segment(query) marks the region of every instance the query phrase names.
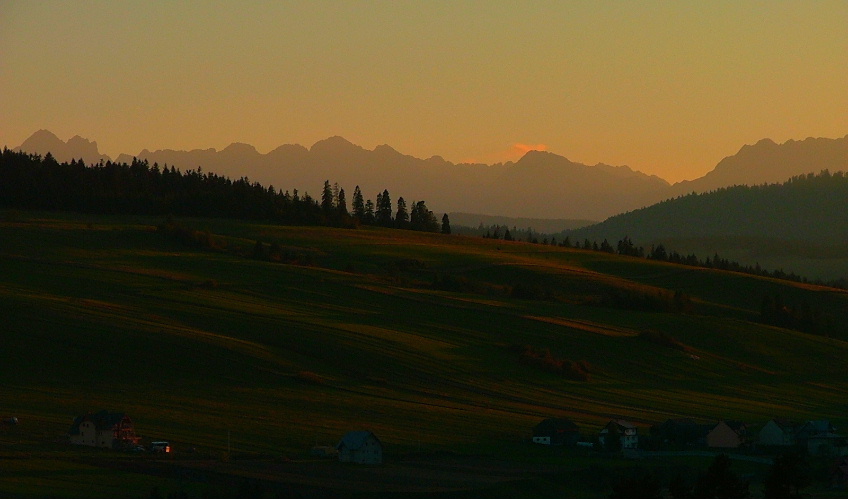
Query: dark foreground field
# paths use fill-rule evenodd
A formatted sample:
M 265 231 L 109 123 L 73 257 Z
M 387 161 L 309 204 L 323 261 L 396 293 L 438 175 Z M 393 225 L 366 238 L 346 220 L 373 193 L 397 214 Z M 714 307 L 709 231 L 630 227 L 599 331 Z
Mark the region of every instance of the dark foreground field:
M 352 230 L 275 226 L 216 220 L 175 220 L 166 231 L 156 228 L 165 221 L 5 211 L 0 218 L 0 312 L 3 318 L 0 416 L 16 415 L 21 423 L 0 435 L 0 494 L 16 497 L 148 497 L 154 486 L 171 493 L 183 488 L 200 498 L 211 479 L 239 487 L 245 477 L 269 484 L 268 498 L 277 485 L 318 494 L 475 494 L 537 497 L 566 490 L 588 497 L 604 497 L 617 470 L 634 468 L 628 461 L 529 448 L 530 429 L 543 417 L 571 418 L 588 440 L 613 416 L 629 419 L 646 435 L 650 425 L 677 416 L 705 422 L 739 418 L 757 426 L 776 416 L 847 423 L 848 296 L 844 291 L 593 252 L 519 243 L 371 228 Z M 74 415 L 105 408 L 128 413 L 145 440 L 168 439 L 179 452 L 161 468 L 147 457 L 72 448 L 63 443 Z M 313 445 L 334 445 L 345 431 L 371 429 L 384 443 L 387 465 L 362 469 L 308 457 Z M 763 324 L 763 299 L 777 296 L 790 308 L 811 310 L 803 331 Z M 639 465 L 706 467 L 710 459 Z M 761 478 L 763 467 L 746 471 Z

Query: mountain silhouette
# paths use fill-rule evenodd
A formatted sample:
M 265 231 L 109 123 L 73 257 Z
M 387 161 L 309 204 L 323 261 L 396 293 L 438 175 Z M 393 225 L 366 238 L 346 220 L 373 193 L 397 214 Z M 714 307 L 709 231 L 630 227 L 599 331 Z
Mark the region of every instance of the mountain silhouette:
M 99 163 L 101 160 L 108 161 L 109 157 L 99 153 L 97 143 L 83 138 L 77 135 L 65 142 L 48 130 L 39 130 L 23 142 L 15 151 L 22 151 L 35 154 L 45 155 L 49 151 L 58 162 L 66 162 L 81 159 L 87 164 Z
M 811 138 L 778 144 L 768 139 L 741 148 L 737 154 L 725 158 L 704 177 L 671 185 L 659 177 L 645 174 L 625 166 L 612 166 L 601 163 L 591 166 L 571 161 L 563 156 L 543 151 L 528 151 L 519 161 L 493 164 L 452 163 L 438 156 L 422 159 L 401 153 L 388 145 L 380 145 L 369 151 L 337 135 L 318 141 L 309 148 L 296 144 L 285 144 L 263 155 L 250 144 L 234 143 L 219 151 L 213 148 L 187 151 L 171 150 L 143 150 L 134 156 L 121 154 L 114 161 L 130 163 L 134 158 L 186 170 L 198 168 L 233 178 L 245 178 L 268 186 L 318 195 L 325 180 L 339 184 L 351 198 L 355 186 L 359 185 L 365 198 L 374 200 L 379 192 L 388 189 L 394 202 L 402 195 L 408 203 L 424 199 L 430 208 L 439 212 L 459 212 L 527 218 L 600 220 L 693 192 L 704 192 L 732 185 L 755 185 L 770 182 L 783 182 L 792 176 L 829 169 L 834 172 L 848 169 L 848 136 L 840 139 Z M 60 161 L 82 158 L 88 164 L 110 159 L 98 152 L 96 143 L 76 136 L 64 142 L 47 130 L 39 130 L 16 149 L 39 154 L 50 152 Z
M 548 152 L 531 151 L 518 161 L 491 165 L 448 162 L 439 156 L 423 159 L 403 154 L 388 145 L 380 145 L 369 151 L 338 136 L 316 142 L 308 149 L 299 145 L 283 145 L 266 154 L 260 154 L 251 146 L 236 143 L 219 152 L 213 149 L 186 151 L 161 150 L 153 151 L 143 150 L 135 157 L 155 163 L 186 169 L 200 168 L 235 178 L 245 177 L 263 184 L 317 195 L 325 179 L 339 184 L 350 196 L 355 186 L 359 185 L 366 199 L 375 199 L 377 193 L 387 189 L 393 197 L 406 196 L 406 202 L 425 200 L 430 208 L 443 212 L 468 212 L 539 218 L 576 218 L 600 220 L 625 210 L 643 206 L 660 198 L 670 184 L 655 176 L 649 176 L 626 167 L 613 167 L 606 165 L 586 166 Z M 122 154 L 116 161 L 129 163 L 134 157 Z
M 794 176 L 809 173 L 817 173 L 823 170 L 828 170 L 832 172 L 848 170 L 848 134 L 844 137 L 836 139 L 820 138 L 808 138 L 802 141 L 790 140 L 780 145 L 769 139 L 763 139 L 753 145 L 745 145 L 735 155 L 727 157 L 720 161 L 714 169 L 702 177 L 691 181 L 683 181 L 672 186 L 669 198 L 694 192 L 699 193 L 734 185 L 753 185 L 783 182 Z

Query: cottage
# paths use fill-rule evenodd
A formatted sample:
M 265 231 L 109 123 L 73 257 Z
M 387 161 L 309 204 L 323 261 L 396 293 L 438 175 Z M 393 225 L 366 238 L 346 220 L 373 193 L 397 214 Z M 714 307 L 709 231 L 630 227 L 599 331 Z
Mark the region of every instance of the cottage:
M 574 446 L 578 442 L 580 437 L 578 427 L 572 422 L 568 420 L 560 418 L 550 418 L 542 421 L 534 427 L 532 442 L 544 445 L 559 445 Z
M 848 438 L 841 435 L 834 434 L 832 435 L 826 435 L 811 437 L 806 441 L 806 446 L 808 453 L 812 456 L 821 456 L 825 457 L 842 456 L 848 456 Z
M 75 419 L 69 431 L 70 442 L 74 444 L 108 448 L 122 448 L 136 445 L 140 439 L 135 433 L 133 424 L 130 418 L 123 413 L 113 413 L 103 410 L 97 413 L 80 416 Z
M 760 431 L 758 435 L 758 444 L 762 446 L 792 446 L 797 444 L 796 431 L 798 428 L 798 424 L 792 422 L 791 420 L 783 418 L 774 418 L 766 423 Z
M 747 443 L 747 425 L 739 421 L 723 420 L 713 427 L 706 436 L 706 443 L 708 448 L 737 448 L 742 446 Z
M 799 441 L 803 441 L 811 437 L 831 435 L 835 434 L 836 429 L 828 420 L 818 420 L 814 421 L 807 421 L 799 426 L 797 433 L 797 437 Z
M 382 445 L 378 438 L 370 431 L 352 431 L 345 434 L 336 447 L 340 462 L 350 462 L 360 464 L 382 464 Z
M 634 449 L 638 448 L 638 428 L 634 425 L 624 420 L 611 420 L 599 433 L 598 439 L 600 444 L 603 448 L 610 449 L 616 447 L 623 449 Z M 618 438 L 619 446 L 613 439 Z
M 844 456 L 848 455 L 848 443 L 845 436 L 836 433 L 836 429 L 828 420 L 820 420 L 816 421 L 808 421 L 801 425 L 797 431 L 797 437 L 798 443 L 804 447 L 810 455 L 819 456 Z

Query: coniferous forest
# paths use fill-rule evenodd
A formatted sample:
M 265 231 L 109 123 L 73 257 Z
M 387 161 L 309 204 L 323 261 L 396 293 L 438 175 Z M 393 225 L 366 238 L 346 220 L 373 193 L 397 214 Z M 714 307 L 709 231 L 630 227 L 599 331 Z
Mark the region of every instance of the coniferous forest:
M 4 147 L 0 160 L 0 206 L 15 209 L 67 210 L 86 213 L 208 217 L 266 221 L 291 225 L 316 225 L 351 228 L 360 225 L 374 225 L 432 232 L 449 232 L 449 221 L 445 218 L 439 223 L 424 201 L 413 201 L 409 207 L 403 198 L 398 198 L 396 211 L 388 190 L 377 194 L 375 202 L 365 199 L 358 186 L 354 191 L 349 212 L 345 190 L 325 180 L 320 200 L 294 189 L 290 192 L 264 186 L 245 178 L 235 180 L 209 172 L 203 172 L 201 167 L 183 172 L 175 168 L 135 159 L 131 164 L 107 162 L 87 166 L 82 160 L 59 163 L 49 153 L 44 156 L 12 151 Z

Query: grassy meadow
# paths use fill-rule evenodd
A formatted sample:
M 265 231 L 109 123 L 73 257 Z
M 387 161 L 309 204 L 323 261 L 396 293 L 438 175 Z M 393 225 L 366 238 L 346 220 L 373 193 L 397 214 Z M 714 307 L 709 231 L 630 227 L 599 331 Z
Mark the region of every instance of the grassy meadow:
M 513 242 L 365 227 L 353 230 L 276 226 L 225 220 L 179 219 L 181 225 L 210 234 L 213 248 L 193 249 L 156 230 L 162 219 L 5 211 L 0 214 L 0 316 L 2 320 L 0 416 L 17 415 L 21 424 L 0 434 L 0 494 L 34 498 L 41 489 L 61 497 L 114 497 L 113 482 L 129 475 L 133 497 L 143 497 L 161 478 L 111 470 L 101 485 L 82 493 L 75 485 L 91 466 L 75 457 L 80 452 L 102 460 L 103 453 L 73 449 L 62 443 L 74 416 L 104 408 L 129 414 L 144 439 L 167 439 L 178 449 L 193 449 L 198 455 L 257 454 L 296 460 L 308 459 L 312 445 L 334 445 L 347 430 L 370 429 L 383 441 L 387 459 L 419 452 L 443 452 L 557 462 L 525 447 L 535 423 L 552 416 L 571 418 L 590 437 L 614 416 L 629 419 L 647 435 L 649 425 L 674 417 L 689 417 L 705 422 L 737 418 L 758 426 L 774 416 L 830 420 L 843 429 L 848 421 L 848 293 L 840 290 L 594 252 Z M 758 324 L 761 302 L 766 295 L 780 295 L 788 303 L 809 302 L 826 326 L 822 334 L 810 334 Z M 523 345 L 586 366 L 589 379 L 574 379 L 522 360 Z M 291 257 L 284 263 L 251 258 L 257 239 L 280 247 Z M 675 306 L 674 294 L 684 297 L 683 306 Z

